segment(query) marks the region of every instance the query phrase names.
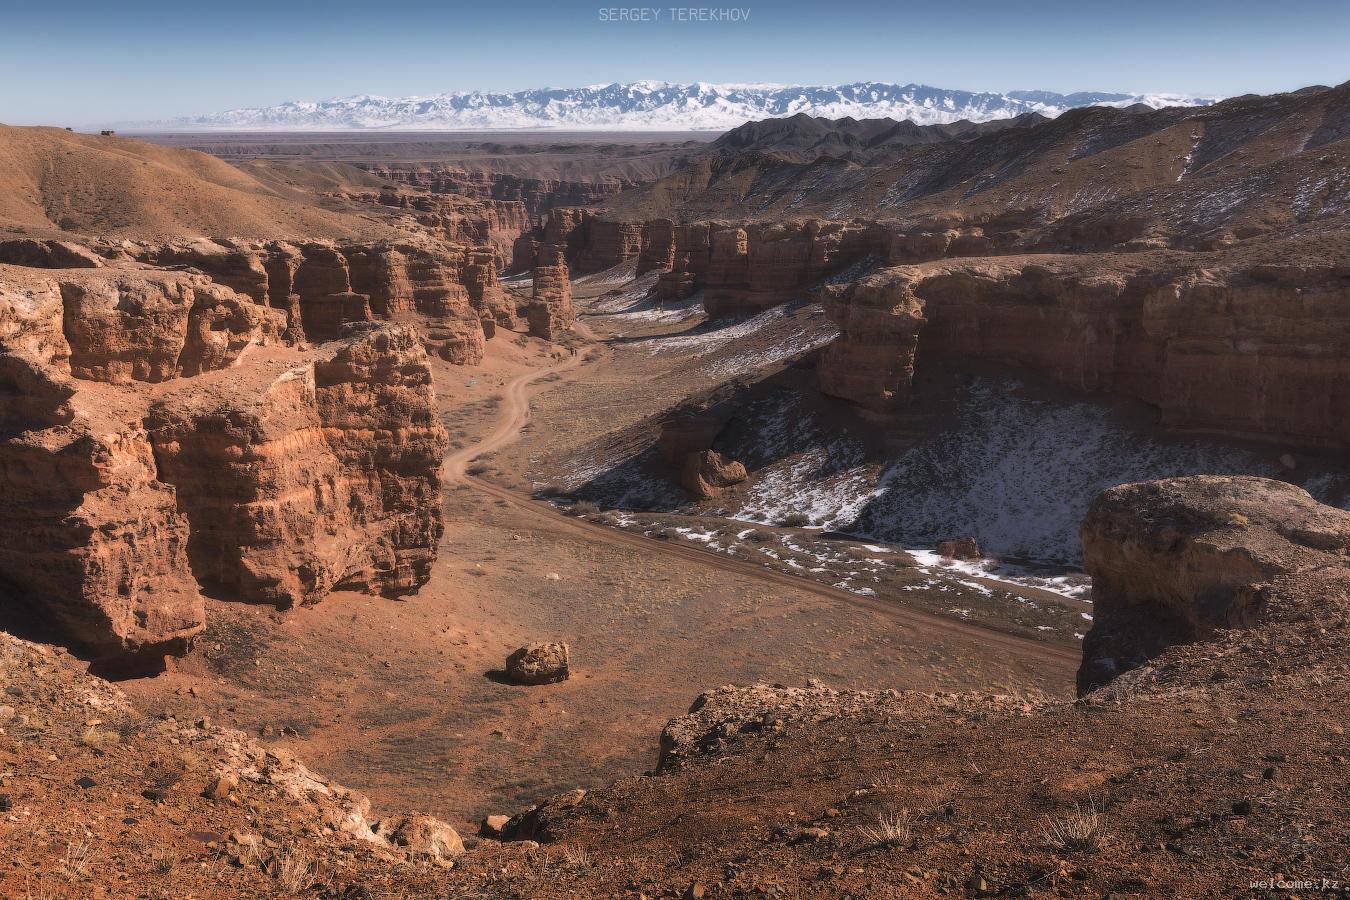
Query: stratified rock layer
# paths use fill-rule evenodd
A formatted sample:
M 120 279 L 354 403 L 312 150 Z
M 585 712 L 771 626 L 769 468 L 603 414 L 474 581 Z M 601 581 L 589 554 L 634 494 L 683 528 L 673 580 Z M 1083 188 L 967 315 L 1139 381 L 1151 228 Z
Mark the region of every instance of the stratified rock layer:
M 568 268 L 562 248 L 555 245 L 545 245 L 540 249 L 534 270 L 532 299 L 526 309 L 530 335 L 553 341 L 571 327 L 575 320 Z
M 238 598 L 287 605 L 318 600 L 339 585 L 399 594 L 416 588 L 428 578 L 441 528 L 439 509 L 439 462 L 447 447 L 447 437 L 435 418 L 430 374 L 416 331 L 400 325 L 361 331 L 328 357 L 280 376 L 257 397 L 204 400 L 191 393 L 162 402 L 153 410 L 149 423 L 162 478 L 174 486 L 193 529 L 191 556 L 199 579 L 225 587 Z
M 23 602 L 98 657 L 157 657 L 181 651 L 205 623 L 199 580 L 231 586 L 238 597 L 285 604 L 317 600 L 338 584 L 394 593 L 413 589 L 427 579 L 440 532 L 439 465 L 448 442 L 435 417 L 429 370 L 419 334 L 412 327 L 367 325 L 320 349 L 304 352 L 279 345 L 287 316 L 200 275 L 103 268 L 78 272 L 0 268 L 0 576 L 12 590 L 7 602 Z
M 1077 389 L 1139 399 L 1157 407 L 1168 427 L 1289 441 L 1297 444 L 1346 446 L 1350 441 L 1350 271 L 1338 265 L 1225 264 L 1224 258 L 1192 260 L 1163 255 L 1126 255 L 1013 257 L 941 262 L 879 271 L 854 287 L 826 291 L 827 310 L 844 332 L 825 352 L 819 371 L 823 391 L 882 413 L 903 401 L 916 358 L 924 365 L 972 360 L 1008 364 L 1043 375 Z

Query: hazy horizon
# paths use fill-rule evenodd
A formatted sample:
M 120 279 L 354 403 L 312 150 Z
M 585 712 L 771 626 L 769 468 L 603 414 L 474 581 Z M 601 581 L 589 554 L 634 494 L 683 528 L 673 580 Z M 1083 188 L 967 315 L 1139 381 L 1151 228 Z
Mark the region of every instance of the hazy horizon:
M 499 8 L 409 2 L 396 15 L 372 18 L 368 8 L 349 3 L 298 2 L 279 5 L 243 0 L 224 9 L 151 1 L 114 6 L 76 1 L 58 17 L 41 7 L 10 8 L 0 44 L 0 77 L 15 88 L 0 96 L 0 122 L 84 126 L 104 122 L 154 121 L 245 108 L 364 95 L 407 97 L 472 91 L 511 92 L 548 86 L 563 88 L 640 81 L 838 85 L 859 82 L 915 83 L 977 92 L 1023 90 L 1175 93 L 1202 97 L 1274 92 L 1345 81 L 1344 38 L 1350 31 L 1350 5 L 1326 0 L 1291 0 L 1283 4 L 1205 0 L 1183 5 L 1142 0 L 1122 19 L 1120 8 L 1053 0 L 1032 5 L 976 0 L 959 5 L 877 4 L 845 0 L 825 8 L 800 1 L 694 9 L 746 10 L 739 21 L 673 21 L 673 7 L 653 7 L 650 21 L 615 21 L 603 4 L 525 2 L 502 14 Z

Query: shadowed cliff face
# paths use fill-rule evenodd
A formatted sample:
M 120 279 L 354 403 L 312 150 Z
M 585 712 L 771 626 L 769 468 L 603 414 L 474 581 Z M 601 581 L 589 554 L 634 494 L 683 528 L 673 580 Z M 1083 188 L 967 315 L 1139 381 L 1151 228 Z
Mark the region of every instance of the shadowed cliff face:
M 1344 314 L 1350 295 L 1350 277 L 1338 266 L 1226 265 L 1223 258 L 1197 261 L 1139 255 L 1014 257 L 884 269 L 857 283 L 825 289 L 827 310 L 843 331 L 821 359 L 821 390 L 879 413 L 894 409 L 906 399 L 915 366 L 941 366 L 946 361 L 985 361 L 1012 365 L 1078 389 L 1142 400 L 1158 408 L 1167 427 L 1312 445 L 1345 446 L 1350 440 L 1345 424 L 1350 388 L 1341 360 L 1350 348 L 1350 322 Z
M 123 269 L 35 276 L 9 269 L 0 292 L 0 475 L 5 487 L 0 503 L 0 576 L 15 589 L 13 600 L 38 607 L 72 640 L 99 657 L 136 656 L 149 660 L 180 651 L 205 625 L 198 580 L 230 587 L 234 596 L 286 605 L 317 600 L 340 583 L 393 594 L 414 589 L 427 579 L 440 532 L 439 467 L 448 439 L 437 422 L 425 351 L 415 328 L 368 325 L 316 350 L 298 351 L 280 345 L 286 315 L 199 275 L 128 271 Z

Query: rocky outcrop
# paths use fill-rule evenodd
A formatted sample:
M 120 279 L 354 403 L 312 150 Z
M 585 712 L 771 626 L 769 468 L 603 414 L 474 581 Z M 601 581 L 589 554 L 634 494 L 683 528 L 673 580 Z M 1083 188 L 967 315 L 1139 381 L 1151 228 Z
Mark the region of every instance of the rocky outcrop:
M 453 362 L 472 365 L 482 360 L 484 329 L 510 325 L 514 315 L 496 278 L 496 254 L 488 247 L 448 247 L 431 242 L 380 242 L 345 244 L 314 242 L 296 245 L 283 242 L 248 244 L 225 241 L 202 241 L 144 247 L 136 257 L 156 265 L 191 267 L 264 305 L 286 312 L 285 336 L 290 340 L 332 341 L 347 323 L 421 316 L 431 350 Z
M 125 397 L 118 394 L 81 396 L 79 381 L 101 381 L 110 385 L 160 381 L 232 366 L 249 345 L 266 343 L 281 326 L 277 316 L 201 276 L 116 273 L 85 276 L 66 273 L 59 278 L 18 279 L 0 286 L 0 390 L 5 431 L 0 439 L 0 575 L 11 587 L 17 601 L 26 603 L 95 655 L 151 658 L 181 651 L 204 626 L 204 606 L 186 558 L 189 533 L 173 488 L 160 480 L 149 434 Z
M 479 200 L 447 194 L 433 194 L 392 189 L 377 192 L 341 193 L 341 199 L 374 204 L 405 211 L 417 224 L 448 244 L 476 247 L 491 251 L 498 268 L 504 268 L 510 263 L 512 243 L 519 235 L 532 227 L 533 219 L 524 204 L 518 201 L 483 199 Z
M 727 488 L 744 481 L 748 476 L 743 464 L 734 460 L 726 460 L 717 452 L 709 449 L 699 452 L 692 452 L 687 455 L 681 469 L 681 485 L 700 499 L 711 499 L 721 496 Z
M 1043 375 L 1077 389 L 1138 399 L 1157 407 L 1168 427 L 1317 445 L 1344 446 L 1350 442 L 1350 373 L 1341 362 L 1350 350 L 1350 269 L 1336 265 L 1237 264 L 1222 257 L 1194 258 L 1142 253 L 1129 255 L 1014 257 L 942 262 L 883 270 L 848 288 L 827 290 L 824 302 L 844 333 L 824 353 L 819 371 L 823 391 L 882 413 L 901 403 L 916 359 L 928 366 L 974 360 L 1007 364 Z
M 177 490 L 179 503 L 192 525 L 191 561 L 198 578 L 242 599 L 286 606 L 318 600 L 340 585 L 396 594 L 416 589 L 428 578 L 440 534 L 439 465 L 449 441 L 436 419 L 430 372 L 416 331 L 401 325 L 359 330 L 330 355 L 276 377 L 258 396 L 220 398 L 189 390 L 157 404 L 147 419 L 161 478 Z
M 396 593 L 414 589 L 427 579 L 440 533 L 439 467 L 448 439 L 435 417 L 429 370 L 418 333 L 407 326 L 368 326 L 316 351 L 297 351 L 277 343 L 284 316 L 200 275 L 108 269 L 35 277 L 32 270 L 0 269 L 0 577 L 10 588 L 10 602 L 22 602 L 97 657 L 154 659 L 182 651 L 205 624 L 199 581 L 229 586 L 237 597 L 283 604 L 316 600 L 338 585 Z
M 556 245 L 544 245 L 539 251 L 533 277 L 532 298 L 526 309 L 530 335 L 554 341 L 564 332 L 570 329 L 575 320 L 568 267 L 563 249 Z
M 1196 476 L 1120 486 L 1102 493 L 1093 504 L 1081 527 L 1085 566 L 1093 581 L 1094 624 L 1085 638 L 1078 680 L 1079 693 L 1090 691 L 1147 662 L 1172 645 L 1209 640 L 1220 630 L 1250 628 L 1283 611 L 1278 608 L 1307 593 L 1298 587 L 1299 578 L 1307 573 L 1350 575 L 1345 559 L 1350 546 L 1350 512 L 1319 504 L 1303 488 L 1255 477 Z
M 572 272 L 578 275 L 606 270 L 640 255 L 643 241 L 643 226 L 638 223 L 621 222 L 603 218 L 586 209 L 554 207 L 550 212 L 543 232 L 542 243 L 562 246 L 566 248 Z
M 157 382 L 228 367 L 250 346 L 278 341 L 284 326 L 277 314 L 202 276 L 180 278 L 93 279 L 89 280 L 64 279 L 59 285 L 63 306 L 63 332 L 70 346 L 69 365 L 73 377 L 110 383 Z
M 871 222 L 811 220 L 781 224 L 734 224 L 711 222 L 676 224 L 667 219 L 657 219 L 640 226 L 614 222 L 585 211 L 583 224 L 555 229 L 559 234 L 567 233 L 574 244 L 573 258 L 601 267 L 636 257 L 638 274 L 664 269 L 656 291 L 665 300 L 681 299 L 702 288 L 705 306 L 711 317 L 753 312 L 794 299 L 820 280 L 872 254 L 879 260 L 886 259 L 893 234 L 889 228 Z M 555 210 L 559 222 L 571 223 L 570 210 Z
M 850 399 L 866 409 L 887 409 L 907 398 L 913 377 L 919 330 L 925 323 L 923 301 L 914 296 L 892 270 L 884 270 L 851 283 L 826 287 L 822 295 L 827 314 L 841 329 L 841 337 L 826 346 L 817 367 L 820 390 L 828 395 Z
M 97 268 L 105 264 L 97 254 L 82 246 L 68 241 L 27 239 L 0 240 L 0 263 L 29 267 L 54 269 Z

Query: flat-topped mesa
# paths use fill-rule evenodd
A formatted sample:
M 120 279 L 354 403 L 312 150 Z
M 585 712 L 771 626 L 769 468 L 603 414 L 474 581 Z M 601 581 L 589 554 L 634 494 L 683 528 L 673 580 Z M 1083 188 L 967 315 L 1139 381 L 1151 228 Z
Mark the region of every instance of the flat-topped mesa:
M 825 291 L 826 310 L 844 331 L 825 352 L 818 370 L 823 391 L 879 413 L 893 411 L 903 400 L 912 367 L 984 361 L 1017 366 L 1078 389 L 1138 399 L 1157 407 L 1166 426 L 1306 445 L 1350 446 L 1350 370 L 1340 363 L 1350 351 L 1350 271 L 1337 266 L 1227 265 L 1221 257 L 1203 260 L 1143 253 L 1118 255 L 1007 257 L 946 261 L 881 270 L 857 285 Z
M 1345 558 L 1350 546 L 1350 512 L 1318 503 L 1304 490 L 1286 483 L 1253 477 L 1197 476 L 1118 486 L 1102 493 L 1094 502 L 1081 527 L 1085 566 L 1093 581 L 1094 624 L 1085 639 L 1078 677 L 1079 693 L 1087 693 L 1158 656 L 1170 646 L 1210 640 L 1222 629 L 1242 629 L 1297 616 L 1308 603 L 1337 603 L 1327 585 L 1336 584 L 1343 599 L 1350 570 Z
M 189 266 L 267 306 L 286 312 L 288 340 L 333 340 L 347 323 L 421 316 L 426 319 L 429 348 L 460 365 L 481 362 L 485 337 L 480 320 L 509 324 L 512 315 L 495 275 L 495 252 L 489 247 L 446 247 L 431 242 L 378 242 L 354 244 L 272 242 L 260 245 L 223 241 L 202 241 L 145 247 L 136 256 L 155 265 Z
M 568 269 L 563 248 L 556 245 L 546 244 L 541 247 L 538 254 L 533 277 L 532 298 L 526 309 L 530 335 L 554 341 L 573 326 L 575 320 Z
M 44 272 L 0 267 L 0 577 L 12 590 L 4 602 L 21 603 L 97 657 L 153 661 L 184 650 L 205 623 L 199 580 L 234 587 L 236 597 L 285 604 L 316 601 L 335 586 L 358 586 L 391 594 L 414 589 L 428 577 L 440 531 L 439 466 L 449 441 L 435 416 L 427 357 L 416 329 L 398 325 L 351 326 L 336 342 L 305 352 L 280 344 L 285 316 L 201 275 L 109 268 Z
M 449 441 L 435 416 L 430 370 L 416 330 L 405 326 L 349 326 L 350 336 L 329 353 L 274 380 L 257 396 L 221 399 L 186 390 L 155 405 L 147 419 L 162 479 L 174 486 L 193 529 L 189 552 L 198 577 L 242 599 L 286 606 L 315 601 L 341 585 L 397 594 L 415 589 L 428 578 L 440 532 L 439 466 Z

